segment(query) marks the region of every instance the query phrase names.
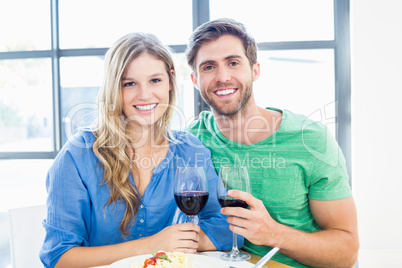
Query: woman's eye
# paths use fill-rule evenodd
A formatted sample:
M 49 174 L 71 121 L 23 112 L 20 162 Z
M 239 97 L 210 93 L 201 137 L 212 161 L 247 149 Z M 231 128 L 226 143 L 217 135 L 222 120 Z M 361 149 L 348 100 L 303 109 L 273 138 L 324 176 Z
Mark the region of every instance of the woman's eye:
M 161 79 L 155 78 L 156 79 L 152 79 L 151 82 L 152 83 L 158 83 L 162 80 Z
M 136 85 L 135 82 L 127 82 L 129 83 L 125 83 L 124 82 L 123 87 L 128 87 Z

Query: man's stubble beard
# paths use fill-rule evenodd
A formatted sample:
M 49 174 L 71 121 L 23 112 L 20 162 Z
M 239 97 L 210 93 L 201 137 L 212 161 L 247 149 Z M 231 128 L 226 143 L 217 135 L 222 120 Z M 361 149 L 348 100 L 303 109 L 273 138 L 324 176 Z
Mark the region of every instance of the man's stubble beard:
M 230 106 L 232 107 L 228 107 L 224 105 L 223 104 L 221 108 L 212 98 L 209 98 L 206 94 L 204 90 L 200 90 L 203 100 L 210 106 L 212 110 L 218 114 L 218 115 L 227 117 L 231 119 L 233 119 L 239 112 L 242 113 L 246 107 L 249 100 L 252 94 L 253 87 L 252 82 L 253 81 L 249 81 L 244 88 L 244 91 L 242 86 L 238 87 L 238 91 L 239 91 L 243 94 L 238 101 L 236 107 Z M 210 93 L 213 94 L 215 93 Z

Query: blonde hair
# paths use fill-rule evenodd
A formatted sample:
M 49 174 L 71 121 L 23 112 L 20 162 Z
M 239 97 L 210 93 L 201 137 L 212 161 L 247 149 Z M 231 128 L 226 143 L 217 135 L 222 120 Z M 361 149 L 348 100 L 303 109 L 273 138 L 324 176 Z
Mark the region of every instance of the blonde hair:
M 130 169 L 135 163 L 131 160 L 126 148 L 131 144 L 131 140 L 126 128 L 127 122 L 123 113 L 123 105 L 121 79 L 124 71 L 129 63 L 144 53 L 151 55 L 165 63 L 166 71 L 169 76 L 169 81 L 172 88 L 169 92 L 169 104 L 164 114 L 155 124 L 155 142 L 165 141 L 169 138 L 170 128 L 170 123 L 173 113 L 173 106 L 176 100 L 176 82 L 174 74 L 169 70 L 175 70 L 172 56 L 168 48 L 162 44 L 160 40 L 152 34 L 138 33 L 132 33 L 122 37 L 113 44 L 106 54 L 105 61 L 104 78 L 98 96 L 98 120 L 93 132 L 96 138 L 92 149 L 99 159 L 104 169 L 103 183 L 106 183 L 110 190 L 110 194 L 109 199 L 105 206 L 113 203 L 115 207 L 117 201 L 122 201 L 126 206 L 123 219 L 120 226 L 120 230 L 123 235 L 127 235 L 129 226 L 131 225 L 137 214 L 140 201 L 140 196 L 134 185 L 129 180 Z

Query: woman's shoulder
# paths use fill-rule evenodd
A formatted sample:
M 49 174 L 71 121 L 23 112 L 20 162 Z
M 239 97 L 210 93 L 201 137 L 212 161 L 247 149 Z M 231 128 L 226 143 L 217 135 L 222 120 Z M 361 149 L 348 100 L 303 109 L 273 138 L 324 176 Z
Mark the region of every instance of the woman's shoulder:
M 171 141 L 173 144 L 179 148 L 181 148 L 193 151 L 203 151 L 208 150 L 202 142 L 195 136 L 191 133 L 187 131 L 177 131 L 177 130 L 172 132 L 173 139 Z
M 78 130 L 75 134 L 68 138 L 67 144 L 80 148 L 92 148 L 94 141 L 95 143 L 96 138 L 92 130 L 88 128 L 82 128 Z
M 187 131 L 173 131 L 172 136 L 175 138 L 171 140 L 171 148 L 175 158 L 176 158 L 176 161 L 183 161 L 183 163 L 189 163 L 193 165 L 195 164 L 200 165 L 207 165 L 208 161 L 210 161 L 211 157 L 211 153 L 209 149 L 205 146 L 203 144 L 198 138 L 191 133 Z
M 92 131 L 85 129 L 80 129 L 73 135 L 67 141 L 57 155 L 53 164 L 53 168 L 68 167 L 76 166 L 78 169 L 83 170 L 92 166 L 96 166 L 98 162 L 96 156 L 93 151 L 93 144 L 96 139 Z
M 89 129 L 80 129 L 76 131 L 76 133 L 69 137 L 67 141 L 62 148 L 59 153 L 59 155 L 63 155 L 67 153 L 71 155 L 81 156 L 86 152 L 92 152 L 93 145 L 96 139 L 96 138 L 93 132 Z
M 184 145 L 201 145 L 203 146 L 202 142 L 193 134 L 188 131 L 184 131 L 174 130 L 172 132 L 173 139 L 172 140 L 175 144 Z

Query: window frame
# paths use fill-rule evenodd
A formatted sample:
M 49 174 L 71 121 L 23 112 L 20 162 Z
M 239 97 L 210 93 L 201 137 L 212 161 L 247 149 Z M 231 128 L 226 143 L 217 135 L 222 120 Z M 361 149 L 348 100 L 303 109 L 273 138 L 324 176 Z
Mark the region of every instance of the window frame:
M 351 176 L 351 74 L 350 51 L 350 0 L 333 0 L 334 6 L 334 40 L 322 41 L 323 40 L 307 41 L 283 42 L 264 42 L 258 43 L 259 50 L 284 50 L 307 49 L 334 49 L 335 88 L 336 112 L 336 138 L 342 150 L 346 160 L 349 176 Z M 42 58 L 50 58 L 52 62 L 53 121 L 53 140 L 54 150 L 50 152 L 0 152 L 0 159 L 50 159 L 55 158 L 62 146 L 62 123 L 60 92 L 61 92 L 60 75 L 60 57 L 66 57 L 89 56 L 104 56 L 108 48 L 63 49 L 60 49 L 59 42 L 59 0 L 50 0 L 51 24 L 51 50 L 0 52 L 0 60 L 13 59 Z M 192 0 L 192 5 L 193 29 L 197 28 L 201 24 L 210 20 L 210 9 L 209 0 Z M 198 115 L 201 111 L 209 109 L 208 105 L 203 101 L 198 90 L 194 89 L 194 114 Z M 187 45 L 172 45 L 171 47 L 174 52 L 181 53 L 185 52 Z

